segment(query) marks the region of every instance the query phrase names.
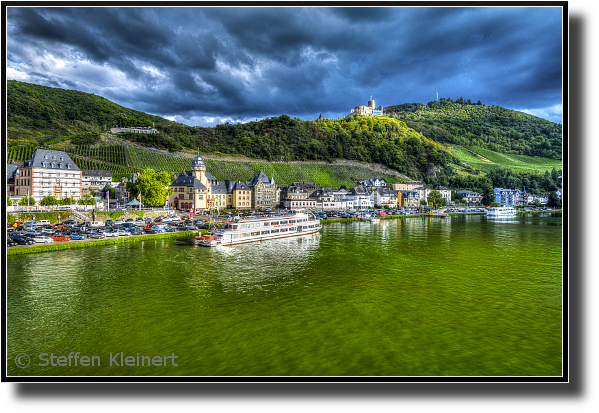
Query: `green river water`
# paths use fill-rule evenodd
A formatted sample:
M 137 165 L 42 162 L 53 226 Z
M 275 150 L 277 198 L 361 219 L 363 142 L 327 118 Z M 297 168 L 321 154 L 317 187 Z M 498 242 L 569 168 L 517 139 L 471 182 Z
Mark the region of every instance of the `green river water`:
M 562 220 L 561 215 L 541 214 L 499 219 L 474 216 L 411 218 L 374 223 L 359 222 L 325 225 L 319 234 L 224 247 L 206 248 L 177 241 L 150 241 L 7 257 L 7 376 L 118 376 L 122 375 L 167 376 L 560 376 L 562 372 Z M 67 357 L 72 352 L 95 360 L 94 366 L 64 365 L 51 366 L 50 354 Z M 143 356 L 161 357 L 161 365 L 148 365 Z M 136 362 L 121 363 L 120 353 Z

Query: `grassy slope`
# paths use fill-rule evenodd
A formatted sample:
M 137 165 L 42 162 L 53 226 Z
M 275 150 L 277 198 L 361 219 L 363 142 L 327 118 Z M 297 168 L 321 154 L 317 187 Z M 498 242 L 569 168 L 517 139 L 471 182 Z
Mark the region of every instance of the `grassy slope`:
M 538 175 L 544 174 L 546 170 L 550 171 L 555 167 L 557 170 L 562 169 L 562 161 L 553 159 L 538 157 L 532 157 L 524 155 L 517 155 L 500 153 L 473 146 L 469 146 L 463 147 L 455 145 L 449 149 L 460 161 L 484 172 L 488 172 L 498 168 L 508 168 L 516 172 L 523 172 Z

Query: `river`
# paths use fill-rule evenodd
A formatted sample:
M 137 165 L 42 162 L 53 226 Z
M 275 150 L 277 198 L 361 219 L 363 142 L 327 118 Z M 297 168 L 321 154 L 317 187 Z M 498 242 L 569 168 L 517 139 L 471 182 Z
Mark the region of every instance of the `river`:
M 121 376 L 503 376 L 561 376 L 562 370 L 562 214 L 540 214 L 498 219 L 483 216 L 419 217 L 386 221 L 327 224 L 319 234 L 232 246 L 205 248 L 175 240 L 150 241 L 7 257 L 7 376 Z

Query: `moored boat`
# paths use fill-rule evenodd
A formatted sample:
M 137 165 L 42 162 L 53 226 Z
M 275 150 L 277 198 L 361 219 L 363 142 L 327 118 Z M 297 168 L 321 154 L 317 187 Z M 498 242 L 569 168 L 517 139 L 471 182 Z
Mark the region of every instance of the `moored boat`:
M 314 219 L 305 213 L 298 213 L 279 216 L 247 218 L 235 218 L 225 221 L 220 228 L 215 228 L 207 235 L 196 237 L 198 245 L 209 247 L 213 247 L 219 245 L 229 245 L 280 238 L 305 235 L 318 232 L 321 227 L 320 220 Z
M 486 216 L 489 217 L 509 217 L 517 215 L 517 210 L 511 207 L 489 207 L 486 212 Z

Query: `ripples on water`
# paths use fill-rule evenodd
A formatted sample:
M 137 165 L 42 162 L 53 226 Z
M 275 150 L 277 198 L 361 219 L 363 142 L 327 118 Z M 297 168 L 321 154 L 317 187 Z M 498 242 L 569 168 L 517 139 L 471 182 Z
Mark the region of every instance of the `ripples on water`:
M 27 349 L 40 352 L 99 354 L 108 362 L 108 353 L 119 351 L 144 354 L 179 354 L 179 368 L 102 367 L 91 370 L 32 367 L 28 374 L 88 374 L 273 375 L 559 375 L 561 366 L 561 219 L 553 217 L 519 217 L 500 222 L 476 215 L 449 218 L 413 218 L 389 221 L 326 225 L 319 234 L 225 247 L 205 248 L 173 241 L 155 241 L 13 257 L 8 257 L 8 355 Z M 9 374 L 23 374 L 12 366 L 9 362 Z

